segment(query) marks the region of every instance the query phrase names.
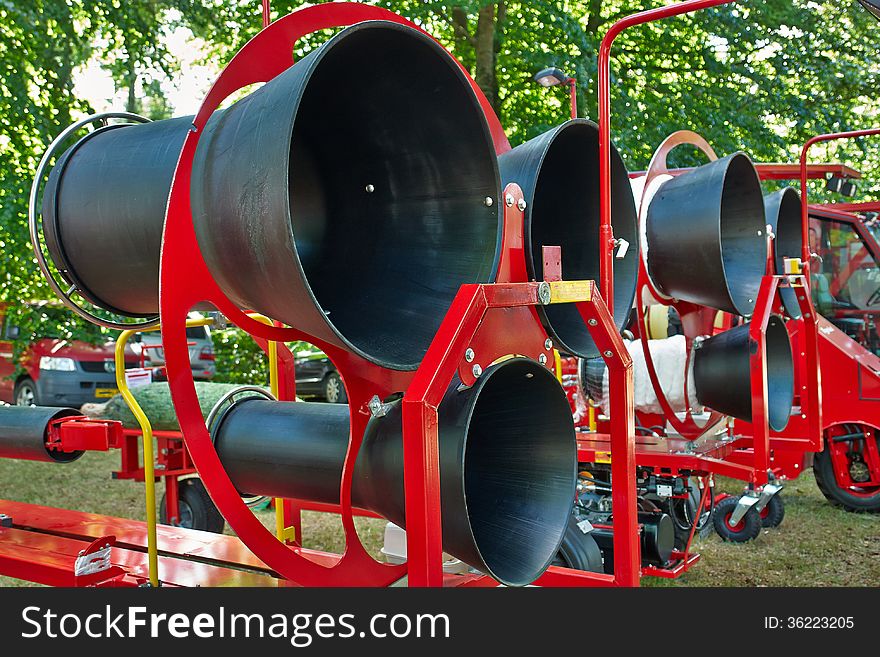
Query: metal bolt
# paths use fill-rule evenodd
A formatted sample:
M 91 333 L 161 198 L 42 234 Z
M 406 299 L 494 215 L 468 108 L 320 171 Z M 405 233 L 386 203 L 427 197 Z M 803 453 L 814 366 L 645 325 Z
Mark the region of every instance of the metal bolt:
M 603 354 L 604 356 L 609 358 L 613 356 L 613 352 L 611 350 L 607 350 L 603 352 Z
M 763 231 L 759 230 L 757 232 L 758 237 L 759 235 L 760 237 L 763 233 Z
M 547 358 L 545 354 L 541 353 L 538 358 L 539 362 L 541 365 L 545 365 L 547 362 Z
M 492 197 L 486 197 L 484 200 L 484 204 L 486 207 L 490 207 L 493 205 L 494 201 Z
M 368 402 L 368 406 L 371 416 L 376 417 L 384 417 L 387 413 L 390 407 L 390 404 L 386 404 L 382 402 L 378 395 L 374 395 Z
M 541 282 L 538 289 L 538 298 L 539 302 L 543 305 L 549 305 L 552 299 L 552 295 L 550 285 L 546 282 Z
M 810 318 L 811 314 L 809 313 L 805 313 L 804 316 L 806 318 Z
M 478 377 L 481 376 L 482 372 L 482 367 L 478 364 L 474 364 L 472 370 L 474 377 Z
M 373 184 L 367 184 L 365 188 L 365 191 L 368 193 L 373 193 L 375 190 L 375 188 Z
M 553 344 L 551 339 L 547 338 L 545 341 L 544 345 L 545 349 L 549 350 L 552 348 Z
M 524 211 L 526 209 L 527 205 L 525 200 L 521 198 L 517 201 L 517 206 L 520 211 Z
M 508 207 L 512 206 L 514 202 L 514 198 L 511 194 L 507 194 L 505 197 L 505 202 Z
M 748 299 L 748 303 L 753 303 L 753 299 Z
M 474 350 L 472 348 L 468 348 L 465 353 L 465 357 L 467 362 L 471 362 L 474 360 L 475 354 Z
M 590 326 L 596 326 L 598 323 L 599 322 L 595 319 L 590 319 L 589 318 L 588 323 Z

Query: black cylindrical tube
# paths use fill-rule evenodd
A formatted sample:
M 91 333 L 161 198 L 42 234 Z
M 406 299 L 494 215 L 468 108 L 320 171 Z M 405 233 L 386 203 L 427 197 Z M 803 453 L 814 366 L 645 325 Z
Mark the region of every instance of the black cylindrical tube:
M 702 404 L 719 412 L 747 421 L 752 421 L 751 367 L 750 360 L 756 346 L 749 336 L 750 324 L 746 323 L 702 341 L 693 353 L 693 375 L 697 399 Z M 770 429 L 781 431 L 787 425 L 792 409 L 794 389 L 794 372 L 790 339 L 784 321 L 775 314 L 769 318 L 765 336 L 767 379 L 767 412 Z
M 3 406 L 0 410 L 0 458 L 20 459 L 47 462 L 57 462 L 64 463 L 73 461 L 82 456 L 83 451 L 67 452 L 49 450 L 46 446 L 50 422 L 59 418 L 82 415 L 77 411 L 71 408 Z
M 468 79 L 453 58 L 435 40 L 416 30 L 391 22 L 369 21 L 350 26 L 244 99 L 213 115 L 203 131 L 194 157 L 190 191 L 194 228 L 205 262 L 224 293 L 242 308 L 258 311 L 387 368 L 416 369 L 461 285 L 489 281 L 494 275 L 500 238 L 500 183 L 497 160 L 486 118 Z M 138 316 L 158 311 L 158 272 L 160 239 L 172 175 L 190 119 L 109 128 L 86 137 L 68 151 L 44 194 L 44 224 L 56 233 L 46 239 L 53 258 L 99 306 Z
M 646 259 L 648 274 L 660 292 L 671 297 L 745 316 L 750 315 L 754 308 L 761 279 L 765 272 L 767 255 L 763 199 L 758 173 L 745 153 L 734 153 L 664 182 L 651 200 L 647 210 L 646 231 L 647 252 Z
M 84 296 L 96 305 L 126 316 L 141 317 L 158 313 L 159 258 L 166 205 L 176 165 L 192 116 L 145 124 L 112 125 L 89 134 L 64 153 L 51 172 L 44 192 L 42 216 L 47 247 L 65 277 L 77 286 Z
M 602 246 L 600 242 L 598 127 L 589 120 L 578 119 L 567 122 L 501 155 L 499 162 L 503 184 L 518 183 L 526 199 L 525 219 L 525 247 L 528 272 L 532 280 L 544 280 L 542 246 L 561 246 L 564 279 L 599 281 Z M 612 203 L 612 223 L 615 237 L 630 244 L 623 257 L 614 259 L 614 318 L 619 330 L 626 324 L 633 306 L 638 272 L 639 246 L 636 210 L 627 170 L 617 150 L 612 145 L 611 154 Z M 563 351 L 585 358 L 599 355 L 576 307 L 572 304 L 555 304 L 536 308 L 546 329 Z
M 773 254 L 775 273 L 785 274 L 785 258 L 802 258 L 803 237 L 800 194 L 792 188 L 789 187 L 765 196 L 764 200 L 767 224 L 775 236 L 773 240 Z M 786 312 L 793 318 L 799 318 L 801 314 L 796 291 L 790 287 L 780 288 L 780 295 Z
M 460 389 L 460 381 L 453 381 L 439 407 L 439 447 L 444 550 L 509 585 L 524 585 L 534 580 L 550 564 L 562 540 L 573 501 L 576 477 L 576 443 L 570 410 L 561 386 L 550 372 L 533 361 L 517 357 L 488 368 L 473 387 Z M 236 488 L 247 493 L 333 503 L 338 502 L 341 472 L 348 443 L 348 408 L 338 405 L 244 399 L 220 415 L 212 430 L 218 455 Z M 393 402 L 384 416 L 371 418 L 355 466 L 352 493 L 353 505 L 375 511 L 405 528 L 401 402 Z
M 644 512 L 638 514 L 638 520 L 642 527 L 640 538 L 642 565 L 651 565 L 662 566 L 668 562 L 674 548 L 674 525 L 671 518 L 666 513 L 650 513 Z M 613 527 L 594 527 L 590 534 L 602 550 L 606 567 L 606 572 L 613 572 Z

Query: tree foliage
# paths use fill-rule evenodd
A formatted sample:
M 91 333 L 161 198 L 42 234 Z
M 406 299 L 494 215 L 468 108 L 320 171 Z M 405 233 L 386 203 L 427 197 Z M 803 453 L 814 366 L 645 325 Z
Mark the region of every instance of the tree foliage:
M 720 154 L 742 149 L 764 161 L 792 161 L 804 140 L 817 133 L 878 125 L 877 96 L 880 78 L 876 47 L 880 26 L 857 3 L 834 0 L 749 0 L 628 30 L 615 43 L 612 64 L 613 137 L 631 170 L 644 168 L 657 144 L 674 129 L 691 128 L 703 134 Z M 95 57 L 111 74 L 118 90 L 125 90 L 127 108 L 160 118 L 170 111 L 161 94 L 159 79 L 186 75 L 167 48 L 165 37 L 174 26 L 183 25 L 207 43 L 206 57 L 222 64 L 262 27 L 260 0 L 34 0 L 28 3 L 0 0 L 0 243 L 4 256 L 0 271 L 0 300 L 51 299 L 30 252 L 26 220 L 27 197 L 37 161 L 53 136 L 90 108 L 72 94 L 75 72 Z M 566 119 L 569 107 L 565 88 L 542 88 L 531 80 L 537 70 L 556 65 L 577 78 L 579 114 L 596 117 L 596 55 L 601 38 L 615 20 L 635 10 L 660 6 L 661 0 L 643 0 L 636 6 L 625 0 L 434 1 L 430 0 L 379 0 L 375 3 L 406 15 L 434 35 L 462 61 L 486 93 L 515 145 Z M 816 149 L 816 159 L 843 159 L 864 171 L 870 180 L 880 174 L 880 139 Z M 261 357 L 249 339 L 217 337 L 230 362 L 217 364 L 233 378 L 235 370 L 263 376 L 256 361 Z M 60 322 L 63 335 L 95 339 L 94 332 L 69 313 Z M 274 0 L 273 19 L 303 5 L 293 0 Z M 298 58 L 327 35 L 317 35 L 296 46 Z M 699 162 L 692 152 L 677 152 L 674 165 Z M 37 315 L 21 322 L 37 328 L 48 320 Z

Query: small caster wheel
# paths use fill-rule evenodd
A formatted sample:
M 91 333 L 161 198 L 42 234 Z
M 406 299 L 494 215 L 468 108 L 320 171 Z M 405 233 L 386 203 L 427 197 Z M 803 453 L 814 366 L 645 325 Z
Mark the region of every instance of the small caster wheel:
M 779 526 L 783 520 L 785 515 L 785 510 L 784 501 L 777 492 L 767 503 L 760 513 L 761 523 L 762 527 L 767 528 L 774 528 Z
M 179 481 L 179 518 L 176 526 L 222 534 L 225 526 L 225 520 L 210 498 L 200 478 L 193 477 Z M 169 524 L 166 512 L 166 495 L 162 496 L 159 509 L 159 524 Z
M 723 540 L 729 542 L 743 543 L 755 539 L 759 534 L 762 526 L 760 516 L 750 508 L 738 523 L 732 524 L 730 519 L 736 507 L 740 497 L 728 497 L 719 502 L 715 509 L 713 520 L 716 531 Z

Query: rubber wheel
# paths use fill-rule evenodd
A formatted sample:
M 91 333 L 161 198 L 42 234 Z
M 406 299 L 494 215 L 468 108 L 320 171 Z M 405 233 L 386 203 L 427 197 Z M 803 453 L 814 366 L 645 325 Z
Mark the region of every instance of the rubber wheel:
M 570 516 L 567 528 L 558 552 L 551 564 L 588 572 L 603 572 L 603 562 L 601 550 L 593 537 L 588 533 L 584 534 L 578 525 L 578 521 L 574 516 Z
M 818 487 L 827 500 L 833 505 L 841 507 L 851 512 L 864 513 L 862 512 L 880 513 L 880 489 L 873 495 L 855 495 L 840 486 L 836 479 L 830 452 L 830 446 L 826 445 L 825 449 L 814 456 L 813 470 L 815 479 Z M 826 434 L 826 442 L 829 440 Z
M 333 372 L 326 376 L 324 383 L 324 396 L 327 402 L 334 403 L 347 403 L 347 395 L 341 378 L 337 373 Z
M 783 521 L 785 514 L 785 505 L 781 496 L 778 492 L 769 500 L 766 506 L 762 510 L 759 515 L 761 519 L 762 528 L 774 528 L 779 526 Z
M 761 520 L 759 515 L 751 508 L 736 526 L 731 525 L 729 520 L 738 502 L 741 497 L 727 497 L 716 505 L 713 520 L 716 531 L 723 540 L 728 542 L 743 543 L 753 540 L 761 533 Z
M 14 402 L 16 406 L 35 406 L 39 405 L 36 386 L 33 380 L 29 377 L 25 377 L 15 384 L 14 391 Z
M 189 478 L 179 481 L 179 509 L 180 517 L 177 526 L 216 533 L 223 533 L 225 521 L 208 494 L 200 478 Z M 160 504 L 159 517 L 161 524 L 169 524 L 166 512 L 165 495 L 163 494 Z

